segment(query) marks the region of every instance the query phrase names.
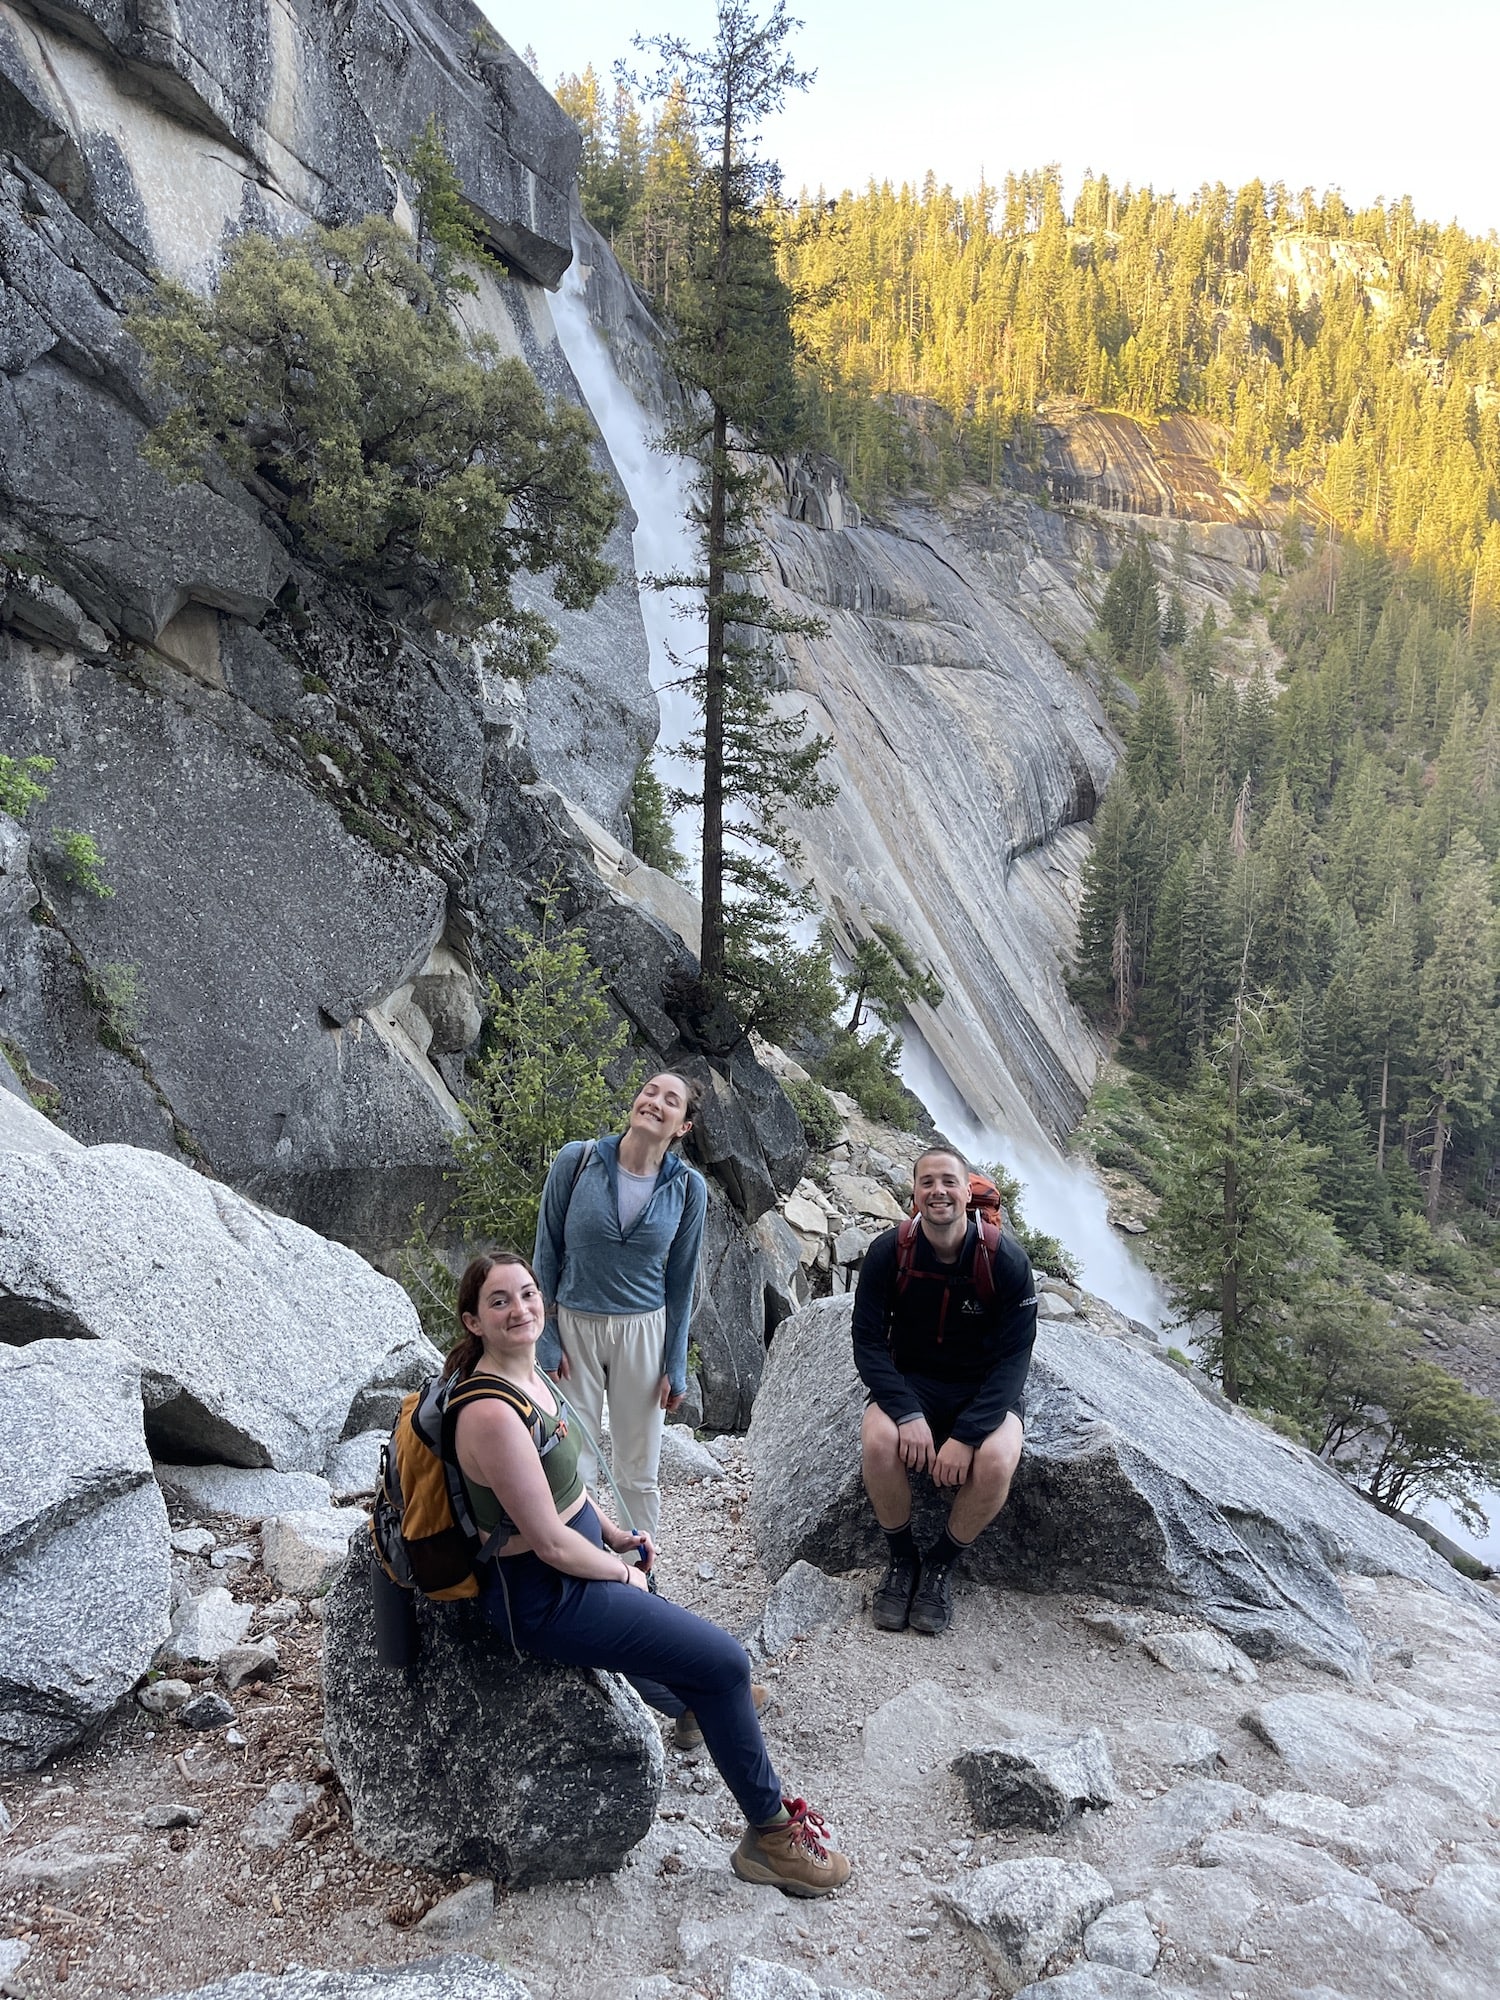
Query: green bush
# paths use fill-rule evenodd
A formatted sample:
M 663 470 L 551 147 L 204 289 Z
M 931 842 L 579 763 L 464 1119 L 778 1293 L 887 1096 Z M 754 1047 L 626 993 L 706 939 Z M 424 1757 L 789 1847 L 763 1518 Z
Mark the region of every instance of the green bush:
M 865 1042 L 844 1029 L 834 1035 L 828 1052 L 815 1068 L 815 1079 L 826 1087 L 852 1096 L 866 1117 L 908 1131 L 917 1130 L 922 1116 L 920 1107 L 898 1078 L 897 1065 L 902 1046 L 899 1036 L 882 1030 Z
M 207 301 L 169 280 L 131 308 L 128 323 L 147 354 L 152 382 L 177 402 L 143 447 L 147 460 L 177 482 L 199 476 L 214 453 L 280 515 L 299 552 L 358 583 L 395 593 L 427 609 L 434 620 L 467 631 L 494 624 L 493 656 L 506 671 L 526 675 L 543 667 L 556 635 L 541 616 L 514 604 L 511 584 L 518 570 L 546 574 L 565 608 L 586 609 L 613 575 L 601 554 L 619 503 L 592 463 L 592 426 L 584 411 L 564 404 L 552 411 L 527 367 L 481 336 L 466 345 L 415 245 L 382 216 L 368 216 L 346 229 L 315 229 L 285 242 L 247 231 L 231 245 L 215 297 Z
M 138 1042 L 144 1023 L 146 996 L 140 967 L 133 962 L 106 961 L 100 964 L 89 983 L 90 996 L 100 1015 L 100 1039 L 110 1046 L 121 1048 Z
M 8 1062 L 33 1106 L 47 1116 L 55 1118 L 62 1107 L 61 1093 L 54 1084 L 34 1073 L 20 1044 L 7 1037 L 0 1035 L 0 1052 Z
M 104 875 L 104 856 L 93 836 L 87 833 L 61 827 L 53 828 L 51 847 L 64 879 L 68 884 L 100 899 L 113 898 L 115 891 Z
M 34 755 L 19 759 L 0 753 L 0 810 L 18 820 L 23 819 L 33 806 L 45 800 L 48 790 L 38 781 L 55 769 L 55 760 L 44 756 Z
M 792 1080 L 784 1086 L 786 1094 L 796 1110 L 809 1145 L 815 1152 L 826 1152 L 837 1143 L 842 1129 L 842 1120 L 826 1089 L 815 1081 Z
M 554 892 L 543 894 L 539 932 L 511 931 L 518 950 L 508 990 L 492 979 L 489 986 L 490 1019 L 471 1071 L 468 1099 L 461 1105 L 467 1127 L 454 1143 L 454 1199 L 447 1221 L 465 1241 L 488 1245 L 507 1243 L 529 1254 L 534 1239 L 543 1183 L 556 1151 L 570 1139 L 589 1138 L 618 1126 L 639 1084 L 638 1066 L 615 1083 L 609 1075 L 623 1060 L 629 1029 L 614 1019 L 601 974 L 590 961 L 582 928 L 558 925 Z M 447 1347 L 456 1337 L 455 1282 L 418 1210 L 398 1273 L 432 1339 Z
M 460 293 L 472 296 L 479 290 L 473 278 L 459 268 L 463 262 L 494 269 L 494 262 L 479 236 L 455 166 L 447 150 L 443 130 L 435 114 L 410 144 L 406 164 L 416 186 L 416 211 L 421 238 L 429 247 L 435 284 L 444 300 Z

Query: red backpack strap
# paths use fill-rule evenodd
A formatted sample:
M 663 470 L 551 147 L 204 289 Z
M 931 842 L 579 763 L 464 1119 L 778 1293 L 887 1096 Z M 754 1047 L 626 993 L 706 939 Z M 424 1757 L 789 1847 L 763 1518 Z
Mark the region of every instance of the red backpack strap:
M 904 1292 L 912 1274 L 918 1223 L 916 1216 L 909 1216 L 899 1223 L 897 1233 L 896 1290 L 898 1295 Z
M 978 1230 L 971 1271 L 971 1277 L 976 1295 L 987 1309 L 993 1306 L 996 1295 L 994 1269 L 994 1260 L 1000 1243 L 1001 1231 L 997 1218 L 985 1211 L 975 1211 L 974 1218 Z

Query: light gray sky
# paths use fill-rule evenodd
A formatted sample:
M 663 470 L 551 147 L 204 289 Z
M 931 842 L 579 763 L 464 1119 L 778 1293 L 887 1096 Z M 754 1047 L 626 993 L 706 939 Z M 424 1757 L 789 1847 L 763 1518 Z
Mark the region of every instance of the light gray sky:
M 800 66 L 820 72 L 811 90 L 766 132 L 766 151 L 781 162 L 788 190 L 823 184 L 830 193 L 877 178 L 918 180 L 929 167 L 958 190 L 1017 169 L 1060 161 L 1071 193 L 1085 168 L 1186 195 L 1206 181 L 1284 180 L 1290 188 L 1340 186 L 1351 206 L 1410 192 L 1421 215 L 1483 233 L 1500 228 L 1500 149 L 1495 142 L 1500 75 L 1500 0 L 1306 0 L 1288 7 L 1231 8 L 1221 0 L 1077 0 L 1066 8 L 1026 0 L 792 0 L 804 23 L 793 44 Z M 591 62 L 605 76 L 636 32 L 679 32 L 702 46 L 712 38 L 713 0 L 545 0 L 541 6 L 481 0 L 485 11 L 515 47 L 534 46 L 546 84 Z

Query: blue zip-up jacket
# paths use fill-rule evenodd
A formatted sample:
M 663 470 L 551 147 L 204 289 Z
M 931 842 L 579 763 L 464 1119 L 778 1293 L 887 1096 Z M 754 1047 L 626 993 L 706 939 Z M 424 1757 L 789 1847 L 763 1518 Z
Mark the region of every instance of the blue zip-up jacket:
M 542 1366 L 554 1374 L 562 1353 L 554 1316 L 557 1304 L 582 1313 L 636 1315 L 667 1308 L 663 1368 L 674 1394 L 685 1393 L 688 1338 L 707 1201 L 704 1178 L 673 1152 L 665 1155 L 650 1197 L 628 1232 L 621 1231 L 618 1210 L 618 1135 L 600 1139 L 580 1173 L 578 1164 L 588 1142 L 572 1141 L 560 1150 L 546 1176 L 532 1260 L 549 1312 L 537 1353 Z

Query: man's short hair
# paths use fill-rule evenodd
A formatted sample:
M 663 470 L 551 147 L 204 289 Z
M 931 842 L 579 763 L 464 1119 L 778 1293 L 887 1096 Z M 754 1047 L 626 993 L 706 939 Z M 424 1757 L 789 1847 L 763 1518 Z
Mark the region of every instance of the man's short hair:
M 943 1141 L 924 1148 L 913 1163 L 912 1176 L 914 1185 L 921 1162 L 929 1157 L 939 1155 L 953 1158 L 958 1164 L 962 1173 L 966 1176 L 971 1172 L 970 1164 L 960 1149 Z

